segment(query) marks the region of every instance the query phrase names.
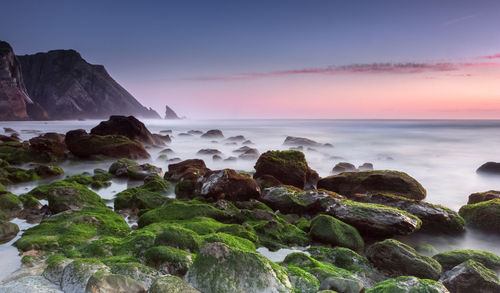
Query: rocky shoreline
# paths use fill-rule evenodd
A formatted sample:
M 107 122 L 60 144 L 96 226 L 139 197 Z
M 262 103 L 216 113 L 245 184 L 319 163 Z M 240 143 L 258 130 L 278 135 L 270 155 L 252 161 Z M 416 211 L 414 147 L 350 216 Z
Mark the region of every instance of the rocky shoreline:
M 0 284 L 0 292 L 38 291 L 43 292 L 205 292 L 500 292 L 500 283 L 496 271 L 500 270 L 500 256 L 484 251 L 462 250 L 428 253 L 432 248 L 412 247 L 393 238 L 424 233 L 447 236 L 460 235 L 468 229 L 500 234 L 500 193 L 494 191 L 472 194 L 468 203 L 457 212 L 445 207 L 425 202 L 426 191 L 422 185 L 406 173 L 390 170 L 371 170 L 373 166 L 356 167 L 345 164 L 334 168 L 334 175 L 323 178 L 310 168 L 301 149 L 332 147 L 303 138 L 289 137 L 284 142 L 292 150 L 257 152 L 244 136 L 225 139 L 220 129 L 185 135 L 200 135 L 200 140 L 220 140 L 243 145 L 239 151 L 239 159 L 256 159 L 255 172 L 248 173 L 230 169 L 210 170 L 201 159 L 172 162 L 165 171 L 155 165 L 134 161 L 150 157 L 149 148 L 162 148 L 166 159 L 170 154 L 166 147 L 172 140 L 169 133 L 152 134 L 143 123 L 133 117 L 113 116 L 91 130 L 72 130 L 65 134 L 45 133 L 22 143 L 14 131 L 0 137 L 0 238 L 5 243 L 21 232 L 11 220 L 19 217 L 37 225 L 25 231 L 14 244 L 22 256 L 22 268 Z M 64 170 L 54 165 L 71 160 L 111 160 L 108 169 L 95 169 L 93 173 L 64 177 Z M 116 194 L 112 202 L 105 201 L 99 194 L 99 188 L 107 187 L 114 178 L 141 183 Z M 20 195 L 9 193 L 4 187 L 40 179 L 55 179 Z M 272 250 L 298 248 L 299 252 L 290 253 L 281 262 L 273 262 L 255 250 L 260 247 Z M 215 160 L 216 150 L 200 149 Z M 137 224 L 129 225 L 124 219 L 135 219 Z M 174 193 L 175 198 L 165 195 Z

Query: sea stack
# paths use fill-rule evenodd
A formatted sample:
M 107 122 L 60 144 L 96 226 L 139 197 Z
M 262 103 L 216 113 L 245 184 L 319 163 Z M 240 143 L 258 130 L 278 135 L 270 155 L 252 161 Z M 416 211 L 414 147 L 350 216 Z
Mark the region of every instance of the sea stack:
M 167 104 L 166 106 L 165 115 L 165 119 L 170 120 L 177 119 L 181 119 L 172 108 L 170 108 Z

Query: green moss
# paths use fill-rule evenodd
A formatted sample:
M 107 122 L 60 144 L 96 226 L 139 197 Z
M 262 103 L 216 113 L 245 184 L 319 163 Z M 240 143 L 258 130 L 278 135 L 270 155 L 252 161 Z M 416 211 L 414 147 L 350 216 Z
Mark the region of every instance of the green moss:
M 29 229 L 24 232 L 21 238 L 17 240 L 14 244 L 20 251 L 37 250 L 59 252 L 69 252 L 76 247 L 79 247 L 87 243 L 90 239 L 100 236 L 116 236 L 121 237 L 125 236 L 129 233 L 130 229 L 121 216 L 104 207 L 86 207 L 79 211 L 67 212 L 59 214 L 44 220 L 40 224 Z
M 268 156 L 266 158 L 275 162 L 282 165 L 288 165 L 299 166 L 304 168 L 307 167 L 305 163 L 305 157 L 303 153 L 299 151 L 293 150 L 287 150 L 283 151 L 271 151 L 267 152 Z
M 441 284 L 435 281 L 427 279 L 419 279 L 415 277 L 402 276 L 400 277 L 386 280 L 376 284 L 375 286 L 367 290 L 366 289 L 366 293 L 404 293 L 408 292 L 415 293 L 436 293 L 447 292 L 446 288 Z
M 200 236 L 194 232 L 190 230 L 174 224 L 166 224 L 160 223 L 159 225 L 155 224 L 151 224 L 153 226 L 157 225 L 161 232 L 156 235 L 155 245 L 168 246 L 176 247 L 176 248 L 197 252 L 201 246 L 202 242 L 203 242 Z M 155 227 L 146 227 L 151 231 L 158 228 Z
M 356 250 L 362 249 L 364 246 L 364 242 L 357 230 L 353 227 L 339 220 L 327 215 L 317 215 L 311 222 L 310 230 L 309 234 L 314 240 L 329 244 L 333 246 L 338 246 L 350 248 Z
M 14 216 L 20 211 L 22 207 L 22 203 L 20 199 L 15 195 L 11 193 L 2 193 L 4 194 L 0 194 L 0 211 L 1 211 L 6 215 L 10 217 Z
M 230 225 L 219 222 L 211 218 L 203 217 L 196 217 L 191 219 L 185 220 L 176 220 L 168 221 L 168 223 L 176 224 L 185 228 L 193 231 L 200 235 L 204 235 L 216 232 L 220 230 L 230 226 Z
M 306 232 L 308 232 L 310 229 L 310 221 L 302 217 L 303 218 L 298 219 L 294 224 L 300 229 Z
M 254 252 L 256 248 L 254 244 L 250 241 L 244 238 L 239 237 L 231 235 L 224 233 L 215 233 L 211 234 L 201 237 L 206 242 L 204 243 L 219 242 L 224 243 L 228 247 L 232 249 L 236 249 L 245 251 Z
M 352 277 L 353 273 L 341 268 L 339 268 L 331 264 L 321 262 L 303 253 L 299 252 L 288 254 L 282 264 L 288 267 L 289 266 L 294 266 L 298 267 L 307 272 L 315 276 L 320 282 L 327 279 L 331 277 L 337 278 L 341 278 Z
M 146 250 L 145 254 L 146 264 L 159 270 L 170 274 L 177 275 L 181 276 L 185 274 L 192 263 L 190 255 L 186 252 L 182 250 L 167 246 L 157 246 Z
M 500 269 L 500 256 L 490 252 L 484 251 L 475 250 L 467 249 L 462 250 L 455 250 L 439 253 L 432 257 L 440 263 L 444 270 L 448 270 L 468 260 L 473 260 L 483 264 L 487 267 L 491 269 L 496 270 Z
M 6 190 L 5 186 L 4 185 L 0 183 L 0 193 L 3 192 L 7 191 Z
M 34 169 L 25 170 L 20 168 L 9 168 L 7 178 L 13 183 L 17 183 L 33 181 L 38 180 L 41 178 L 36 172 Z
M 32 195 L 28 193 L 27 194 L 23 194 L 19 196 L 19 199 L 22 203 L 24 208 L 27 209 L 33 209 L 38 208 L 42 206 L 38 199 L 36 198 Z
M 318 279 L 311 274 L 307 272 L 296 266 L 291 265 L 287 267 L 288 276 L 290 280 L 294 286 L 299 292 L 304 293 L 316 293 L 320 287 L 320 283 Z
M 210 205 L 193 201 L 187 202 L 175 201 L 164 206 L 156 208 L 143 214 L 139 219 L 138 222 L 139 227 L 143 227 L 152 223 L 171 220 L 182 220 L 191 219 L 197 217 L 207 217 L 222 221 L 231 219 L 231 217 L 224 211 L 217 209 Z
M 175 193 L 178 199 L 191 199 L 197 196 L 196 191 L 195 193 L 196 187 L 196 182 L 192 180 L 184 180 L 177 182 L 175 186 Z
M 101 173 L 103 174 L 99 174 L 92 176 L 81 174 L 74 175 L 70 177 L 68 177 L 63 181 L 71 182 L 75 182 L 83 185 L 90 186 L 93 188 L 97 189 L 107 187 L 111 185 L 111 182 L 109 182 L 113 177 L 113 175 L 109 173 Z
M 285 221 L 279 217 L 276 217 L 276 219 L 267 221 L 263 220 L 259 221 L 249 221 L 245 223 L 254 229 L 259 238 L 259 244 L 273 250 L 289 246 L 307 246 L 309 243 L 309 239 L 306 233 L 295 226 Z
M 108 172 L 112 174 L 116 174 L 117 171 L 122 168 L 127 168 L 131 166 L 138 166 L 139 164 L 133 160 L 126 158 L 122 158 L 112 164 L 109 168 Z
M 320 246 L 312 246 L 307 251 L 312 255 L 310 256 L 319 261 L 324 262 L 330 263 L 336 266 L 347 270 L 353 272 L 357 272 L 365 269 L 370 268 L 370 264 L 368 260 L 364 257 L 352 250 L 347 248 L 339 247 L 332 248 Z
M 236 236 L 247 239 L 254 243 L 258 242 L 259 238 L 255 231 L 251 226 L 247 225 L 231 224 L 232 225 L 227 225 L 217 230 L 217 232 L 220 232 Z
M 470 204 L 460 207 L 459 214 L 465 219 L 466 223 L 472 227 L 487 231 L 498 233 L 500 230 L 500 199 L 495 199 L 487 201 L 481 202 L 474 204 Z

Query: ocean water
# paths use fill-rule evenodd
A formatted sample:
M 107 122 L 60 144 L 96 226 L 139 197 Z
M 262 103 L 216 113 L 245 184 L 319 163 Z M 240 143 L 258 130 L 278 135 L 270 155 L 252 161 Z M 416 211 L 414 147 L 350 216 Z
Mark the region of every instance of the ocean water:
M 457 211 L 466 201 L 470 193 L 495 189 L 500 191 L 500 176 L 478 176 L 475 171 L 480 165 L 488 161 L 500 161 L 500 120 L 324 120 L 143 120 L 151 132 L 158 133 L 162 130 L 172 130 L 172 143 L 166 146 L 175 152 L 167 157 L 180 159 L 203 158 L 210 169 L 230 168 L 252 172 L 256 160 L 213 161 L 211 156 L 196 155 L 198 149 L 213 148 L 222 152 L 222 157 L 237 156 L 233 151 L 242 146 L 240 142 L 231 146 L 223 139 L 218 140 L 202 139 L 199 135 L 187 136 L 178 135 L 191 130 L 200 130 L 221 129 L 226 137 L 241 135 L 255 143 L 249 147 L 256 147 L 261 153 L 268 150 L 289 149 L 282 144 L 286 136 L 294 136 L 305 137 L 321 143 L 332 143 L 334 148 L 304 149 L 308 164 L 323 177 L 330 175 L 334 165 L 339 162 L 349 162 L 358 166 L 366 162 L 373 163 L 375 169 L 387 169 L 404 171 L 419 181 L 427 190 L 427 201 L 445 206 Z M 429 235 L 401 238 L 406 241 L 414 244 L 424 242 L 434 244 L 438 250 L 448 250 L 454 248 L 468 248 L 488 250 L 500 254 L 500 237 L 471 231 L 459 237 L 441 237 Z M 64 133 L 70 130 L 81 128 L 88 130 L 97 125 L 99 121 L 88 120 L 84 121 L 17 122 L 0 122 L 0 134 L 3 127 L 9 127 L 19 131 L 23 140 L 37 135 L 26 130 Z M 65 162 L 61 164 L 67 175 L 75 174 L 99 168 L 107 169 L 112 162 L 82 162 Z M 97 191 L 104 199 L 112 200 L 113 194 L 136 184 L 122 181 L 114 181 L 111 187 Z M 158 158 L 160 149 L 148 149 L 152 157 L 149 161 L 167 171 L 169 162 Z M 23 194 L 41 182 L 32 182 L 9 187 L 14 194 Z

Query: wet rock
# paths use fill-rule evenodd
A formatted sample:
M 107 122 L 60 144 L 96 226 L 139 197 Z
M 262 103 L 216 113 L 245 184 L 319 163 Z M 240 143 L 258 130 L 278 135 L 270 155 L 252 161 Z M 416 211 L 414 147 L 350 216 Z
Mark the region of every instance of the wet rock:
M 183 250 L 168 246 L 158 246 L 147 249 L 144 255 L 147 265 L 152 267 L 158 270 L 163 274 L 169 274 L 179 276 L 184 276 L 192 264 L 191 255 L 187 252 Z
M 249 160 L 254 160 L 258 159 L 260 154 L 258 150 L 253 148 L 246 151 L 238 156 L 240 159 Z
M 223 160 L 226 162 L 233 162 L 237 161 L 237 158 L 233 156 L 231 156 Z
M 231 169 L 223 169 L 225 170 L 211 171 L 207 172 L 204 176 L 199 178 L 197 182 L 199 185 L 199 194 L 205 197 L 220 199 L 226 199 L 230 201 L 246 201 L 246 200 L 259 198 L 261 190 L 255 180 L 247 176 L 239 174 Z
M 167 149 L 162 149 L 164 150 L 160 151 L 160 153 L 165 154 L 172 154 L 175 152 L 171 149 L 169 148 L 165 148 Z
M 65 142 L 70 152 L 74 155 L 81 158 L 89 158 L 101 155 L 104 156 L 116 158 L 128 158 L 132 159 L 149 158 L 150 156 L 144 148 L 139 142 L 133 141 L 124 136 L 116 135 L 107 135 L 103 136 L 95 135 L 89 135 L 85 130 L 81 129 L 79 130 L 74 130 L 66 133 Z
M 488 269 L 480 263 L 476 262 L 473 260 L 469 260 L 464 262 L 448 271 L 444 272 L 443 275 L 439 281 L 453 293 L 463 293 L 474 292 L 489 293 L 500 292 L 500 281 L 495 271 Z
M 100 293 L 104 292 L 109 293 L 120 293 L 124 292 L 131 293 L 145 293 L 149 290 L 144 283 L 135 280 L 127 276 L 112 274 L 107 274 L 95 274 L 90 277 L 86 286 L 85 291 L 87 293 Z
M 500 199 L 500 191 L 490 190 L 490 191 L 474 193 L 470 195 L 469 196 L 467 205 L 468 204 L 473 204 L 494 199 Z
M 0 142 L 18 142 L 21 140 L 18 137 L 14 136 L 12 136 L 0 135 Z
M 246 138 L 242 135 L 236 135 L 238 136 L 233 136 L 226 139 L 227 141 L 238 142 L 242 142 L 246 140 Z
M 158 177 L 153 177 L 154 179 L 148 181 L 144 184 L 140 186 L 126 189 L 120 192 L 115 195 L 114 204 L 115 211 L 122 210 L 131 210 L 131 214 L 134 214 L 139 211 L 145 209 L 153 209 L 159 206 L 161 206 L 173 200 L 165 196 L 172 188 L 172 185 L 167 181 Z
M 182 279 L 176 276 L 167 275 L 156 279 L 149 289 L 148 293 L 166 293 L 164 292 L 173 293 L 202 293 L 195 289 Z
M 186 133 L 193 135 L 199 135 L 203 134 L 203 132 L 199 130 L 190 130 Z
M 321 205 L 321 200 L 328 197 L 343 198 L 343 197 L 337 194 L 321 190 L 304 191 L 292 186 L 283 186 L 279 186 L 264 188 L 260 200 L 265 203 L 273 209 L 278 210 L 283 213 L 288 214 L 294 213 L 299 214 L 309 214 L 314 215 L 320 211 L 324 211 Z
M 339 220 L 327 215 L 320 215 L 311 220 L 309 236 L 314 240 L 334 246 L 346 247 L 354 250 L 358 250 L 364 248 L 364 242 L 357 230 L 353 227 Z
M 224 138 L 224 136 L 221 130 L 213 129 L 214 130 L 210 130 L 201 135 L 202 139 L 203 138 L 211 139 Z
M 164 145 L 164 142 L 156 137 L 148 130 L 144 124 L 133 116 L 124 116 L 114 115 L 110 116 L 109 120 L 100 122 L 100 124 L 93 128 L 91 130 L 90 134 L 93 135 L 105 136 L 110 135 L 119 135 L 124 136 L 132 140 L 137 140 L 140 142 L 151 145 Z
M 93 260 L 87 260 L 83 259 L 81 260 L 76 260 L 67 265 L 64 269 L 61 281 L 61 289 L 66 293 L 78 293 L 85 292 L 86 287 L 88 282 L 92 275 L 98 272 L 101 273 L 109 273 L 109 268 L 99 261 Z
M 477 250 L 465 249 L 461 249 L 457 250 L 453 250 L 439 253 L 432 257 L 439 262 L 442 266 L 444 270 L 449 270 L 458 265 L 468 260 L 473 260 L 480 263 L 489 268 L 493 270 L 500 270 L 500 256 L 497 255 L 490 252 Z
M 198 155 L 210 155 L 221 154 L 221 152 L 219 150 L 215 149 L 202 149 L 197 152 Z
M 185 279 L 190 285 L 199 290 L 206 293 L 245 292 L 251 293 L 264 292 L 292 292 L 292 286 L 287 276 L 285 271 L 277 266 L 272 266 L 269 260 L 257 253 L 229 248 L 224 244 L 219 242 L 207 243 L 202 249 L 196 258 L 191 268 L 188 272 Z
M 426 279 L 421 279 L 411 276 L 402 276 L 393 279 L 389 279 L 376 284 L 375 286 L 366 290 L 366 293 L 381 293 L 385 292 L 404 293 L 417 293 L 421 292 L 444 293 L 449 293 L 449 291 L 441 284 L 435 281 Z
M 365 163 L 361 165 L 358 168 L 359 171 L 372 171 L 374 168 L 372 163 Z
M 254 143 L 250 140 L 245 140 L 245 141 L 241 143 L 244 145 L 253 145 Z
M 306 293 L 317 293 L 320 287 L 320 283 L 318 279 L 313 275 L 305 271 L 298 267 L 294 266 L 287 267 L 287 272 L 290 280 L 292 284 L 299 292 Z
M 212 158 L 213 161 L 221 161 L 222 159 L 222 157 L 218 155 L 213 155 Z
M 175 164 L 170 164 L 168 167 L 168 172 L 165 173 L 164 178 L 167 180 L 175 182 L 186 180 L 196 181 L 200 177 L 210 170 L 206 166 L 203 160 L 197 159 L 186 160 Z
M 5 220 L 0 220 L 0 243 L 4 243 L 9 241 L 13 239 L 19 232 L 19 227 L 14 223 L 9 222 Z
M 396 208 L 405 211 L 418 217 L 422 222 L 421 230 L 431 232 L 447 234 L 455 234 L 464 232 L 465 221 L 458 213 L 440 205 L 436 205 L 422 201 L 413 200 L 398 196 L 393 195 L 386 193 L 376 193 L 351 197 L 354 201 L 369 203 L 379 204 Z
M 159 140 L 163 141 L 165 143 L 170 143 L 172 142 L 171 138 L 168 134 L 166 135 L 156 134 L 152 134 L 154 138 L 158 141 Z
M 255 179 L 263 192 L 265 188 L 273 187 L 277 187 L 282 185 L 282 183 L 273 176 L 271 175 L 264 175 L 259 177 Z
M 305 146 L 320 147 L 323 145 L 322 144 L 317 142 L 310 139 L 299 137 L 287 136 L 283 144 L 285 145 L 296 146 Z
M 44 271 L 42 275 L 48 280 L 53 283 L 59 286 L 61 285 L 62 278 L 64 270 L 73 260 L 66 258 L 61 255 L 55 255 L 48 258 L 47 263 L 48 264 Z
M 424 199 L 426 195 L 426 191 L 421 184 L 404 172 L 385 170 L 380 171 L 345 172 L 344 173 L 323 178 L 318 183 L 318 188 L 326 189 L 347 196 L 351 196 L 357 193 L 363 193 L 386 192 L 392 193 L 396 195 L 416 200 L 420 200 Z
M 54 285 L 46 279 L 41 276 L 26 276 L 0 285 L 0 293 L 16 293 L 25 292 L 48 293 L 63 293 L 58 286 Z
M 267 151 L 260 156 L 256 163 L 254 178 L 258 178 L 264 175 L 271 175 L 284 184 L 294 186 L 300 188 L 315 186 L 319 176 L 316 171 L 310 169 L 306 161 L 304 154 L 298 151 Z
M 233 151 L 233 153 L 240 153 L 240 154 L 244 153 L 249 150 L 252 150 L 253 148 L 246 146 L 242 146 L 244 147 L 241 147 Z
M 393 277 L 409 275 L 427 279 L 438 280 L 441 272 L 441 265 L 434 259 L 420 254 L 411 247 L 393 239 L 388 239 L 376 243 L 368 247 L 366 251 L 367 258 L 380 270 Z
M 500 162 L 487 162 L 479 167 L 476 171 L 477 173 L 482 174 L 490 174 L 495 175 L 500 174 Z
M 193 136 L 193 134 L 187 133 L 179 133 L 178 135 L 182 137 L 186 137 Z
M 150 287 L 156 279 L 162 275 L 158 271 L 150 267 L 143 265 L 139 263 L 117 263 L 109 266 L 113 274 L 124 275 L 143 283 L 148 287 Z
M 13 129 L 8 127 L 5 127 L 3 128 L 5 133 L 12 133 L 10 134 L 14 133 L 17 133 L 17 131 Z
M 134 161 L 129 159 L 123 159 L 118 160 L 111 165 L 108 172 L 118 177 L 127 177 L 133 180 L 143 180 L 148 177 L 152 176 L 161 177 L 163 174 L 162 169 L 148 163 L 142 164 L 140 165 Z
M 174 158 L 168 159 L 167 162 L 171 163 L 175 163 L 183 161 L 179 158 L 177 157 Z
M 349 172 L 358 171 L 356 167 L 352 164 L 347 162 L 339 162 L 341 163 L 337 163 L 332 170 L 332 173 L 339 174 L 337 173 Z
M 353 201 L 331 197 L 326 197 L 321 200 L 321 206 L 323 213 L 330 215 L 356 228 L 362 235 L 381 236 L 404 235 L 410 234 L 420 229 L 421 225 L 421 220 L 417 217 L 404 211 L 398 209 L 375 204 L 361 203 Z
M 461 207 L 459 211 L 460 216 L 464 218 L 467 225 L 474 228 L 485 231 L 500 234 L 500 199 L 492 199 L 492 200 L 480 202 L 475 204 L 469 204 Z
M 4 215 L 6 219 L 10 219 L 16 217 L 22 209 L 23 207 L 22 203 L 18 196 L 15 195 L 9 192 L 1 191 L 0 192 L 0 214 Z M 1 221 L 1 216 L 0 219 Z

